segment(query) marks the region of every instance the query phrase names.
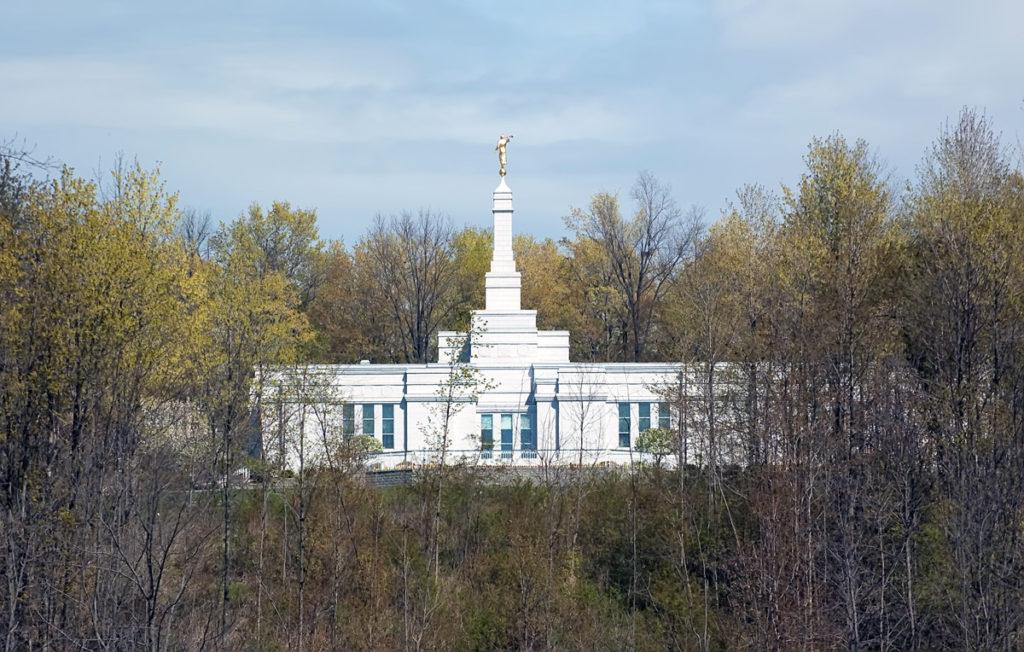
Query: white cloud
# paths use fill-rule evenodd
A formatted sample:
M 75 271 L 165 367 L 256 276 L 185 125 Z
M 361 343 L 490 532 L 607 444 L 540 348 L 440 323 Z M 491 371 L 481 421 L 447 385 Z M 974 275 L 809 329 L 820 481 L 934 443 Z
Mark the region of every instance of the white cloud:
M 884 0 L 864 0 L 860 3 L 843 0 L 773 0 L 769 2 L 758 0 L 718 0 L 714 4 L 714 13 L 722 28 L 725 42 L 731 46 L 744 49 L 781 48 L 796 48 L 831 42 L 864 16 L 876 13 L 886 4 Z
M 0 83 L 19 101 L 0 104 L 0 120 L 13 124 L 33 126 L 83 126 L 140 129 L 222 129 L 230 131 L 244 131 L 263 125 L 287 124 L 299 118 L 285 105 L 254 101 L 251 97 L 213 90 L 182 88 L 161 79 L 161 71 L 142 64 L 132 64 L 74 57 L 59 57 L 0 62 Z
M 528 177 L 554 206 L 534 209 L 552 221 L 589 189 L 628 188 L 640 168 L 676 176 L 665 179 L 715 215 L 723 197 L 743 183 L 796 179 L 808 138 L 838 130 L 849 138 L 864 137 L 885 156 L 916 161 L 941 122 L 965 104 L 987 108 L 1013 136 L 1021 117 L 1024 4 L 1018 0 L 863 2 L 824 0 L 717 0 L 708 9 L 676 2 L 598 3 L 586 8 L 527 0 L 515 7 L 461 0 L 431 4 L 391 3 L 390 7 L 323 4 L 301 12 L 270 3 L 239 19 L 216 6 L 176 4 L 166 22 L 139 4 L 127 19 L 115 11 L 85 20 L 75 4 L 64 19 L 20 6 L 17 24 L 0 25 L 0 125 L 52 148 L 48 153 L 86 152 L 86 164 L 120 149 L 165 160 L 187 204 L 190 193 L 240 209 L 264 192 L 305 205 L 366 207 L 392 198 L 396 175 L 432 175 L 421 184 L 402 177 L 410 195 L 400 205 L 414 209 L 428 194 L 436 209 L 453 210 L 469 201 L 459 195 L 446 206 L 440 190 L 455 192 L 478 165 L 485 185 L 492 174 L 491 146 L 499 132 L 517 134 L 513 164 L 525 202 Z M 25 33 L 27 24 L 41 35 L 50 24 L 60 38 L 47 41 Z
M 241 51 L 236 49 L 215 55 L 210 63 L 218 75 L 233 85 L 266 94 L 328 90 L 372 89 L 378 91 L 389 91 L 411 82 L 413 75 L 408 62 L 385 48 L 368 44 L 342 47 L 296 49 L 287 43 L 269 52 L 262 48 L 247 48 Z

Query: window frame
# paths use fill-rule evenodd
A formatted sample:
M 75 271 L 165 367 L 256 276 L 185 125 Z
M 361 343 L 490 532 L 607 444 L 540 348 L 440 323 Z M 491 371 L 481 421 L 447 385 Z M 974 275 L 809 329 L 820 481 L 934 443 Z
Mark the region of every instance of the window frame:
M 493 414 L 480 414 L 480 421 L 481 427 L 480 436 L 481 458 L 491 458 L 494 446 L 493 427 Z
M 651 408 L 652 404 L 648 402 L 642 402 L 638 404 L 638 433 L 642 433 L 651 428 Z
M 514 449 L 514 436 L 515 430 L 514 415 L 510 413 L 501 413 L 500 418 L 500 457 L 504 459 L 508 459 L 512 458 L 512 452 Z
M 362 412 L 361 416 L 362 428 L 362 434 L 370 436 L 374 436 L 375 432 L 375 404 L 362 404 Z
M 630 403 L 626 402 L 618 402 L 618 435 L 619 439 L 618 444 L 619 448 L 631 448 L 631 416 Z
M 342 421 L 341 428 L 343 436 L 350 436 L 355 434 L 355 404 L 349 403 L 345 403 L 342 407 Z
M 667 402 L 658 402 L 658 427 L 662 429 L 669 430 L 671 427 L 671 415 L 670 404 Z
M 535 458 L 537 455 L 537 435 L 533 415 L 528 412 L 519 415 L 520 425 L 520 448 L 522 452 L 521 456 L 524 458 Z
M 395 427 L 395 404 L 381 404 L 381 436 L 382 448 L 387 449 L 395 449 L 394 441 Z

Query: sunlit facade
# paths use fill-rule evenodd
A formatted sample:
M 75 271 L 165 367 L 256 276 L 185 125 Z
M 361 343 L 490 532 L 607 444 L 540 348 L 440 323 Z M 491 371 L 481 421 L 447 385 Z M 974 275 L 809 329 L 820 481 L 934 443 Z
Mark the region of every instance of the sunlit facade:
M 520 308 L 521 283 L 512 252 L 512 194 L 503 177 L 493 195 L 494 247 L 490 271 L 486 275 L 486 306 L 474 313 L 470 333 L 443 331 L 438 335 L 439 362 L 424 364 L 362 364 L 309 366 L 275 376 L 267 386 L 262 408 L 262 435 L 267 456 L 280 458 L 290 468 L 321 463 L 337 441 L 357 434 L 375 438 L 381 448 L 370 463 L 384 469 L 436 462 L 443 448 L 446 461 L 513 465 L 627 463 L 636 457 L 636 438 L 647 428 L 671 425 L 665 392 L 680 377 L 678 364 L 648 363 L 574 363 L 569 360 L 569 332 L 537 330 L 537 311 Z

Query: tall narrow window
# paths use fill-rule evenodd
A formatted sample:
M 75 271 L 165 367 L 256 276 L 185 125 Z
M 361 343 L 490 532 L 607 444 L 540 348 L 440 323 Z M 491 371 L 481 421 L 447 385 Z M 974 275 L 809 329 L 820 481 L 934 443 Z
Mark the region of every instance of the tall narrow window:
M 520 439 L 523 458 L 536 458 L 537 445 L 533 425 L 531 414 L 524 414 L 520 416 Z
M 374 428 L 375 424 L 375 406 L 372 404 L 363 404 L 362 409 L 362 434 L 373 436 L 375 432 Z
M 355 407 L 352 403 L 343 405 L 342 424 L 342 431 L 343 435 L 352 435 L 355 431 Z
M 665 402 L 659 403 L 658 427 L 666 430 L 670 429 L 670 408 L 669 403 Z
M 638 408 L 638 432 L 641 433 L 651 428 L 651 403 L 639 403 Z
M 382 447 L 385 449 L 393 449 L 395 445 L 394 442 L 394 404 L 385 404 L 380 407 L 382 407 L 382 430 Z
M 631 427 L 630 418 L 630 403 L 618 403 L 618 419 L 619 447 L 626 448 L 630 447 L 630 431 Z
M 493 436 L 493 415 L 485 414 L 481 416 L 481 432 L 480 436 L 481 446 L 481 458 L 491 458 L 494 445 Z
M 510 459 L 512 457 L 513 443 L 513 415 L 509 414 L 501 414 L 501 457 Z

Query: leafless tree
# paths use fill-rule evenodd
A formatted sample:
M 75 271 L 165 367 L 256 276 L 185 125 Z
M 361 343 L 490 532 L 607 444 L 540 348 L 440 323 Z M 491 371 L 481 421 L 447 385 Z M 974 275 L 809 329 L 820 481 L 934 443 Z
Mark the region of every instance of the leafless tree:
M 375 284 L 386 301 L 392 317 L 392 323 L 402 344 L 401 361 L 422 363 L 430 361 L 435 351 L 436 334 L 450 316 L 453 309 L 456 278 L 453 262 L 452 229 L 446 217 L 422 209 L 416 218 L 407 212 L 388 218 L 378 215 L 374 227 L 358 246 L 366 252 Z
M 654 322 L 653 317 L 667 281 L 672 278 L 682 262 L 692 253 L 696 237 L 701 229 L 702 212 L 694 207 L 685 217 L 670 194 L 670 189 L 647 171 L 639 175 L 630 195 L 636 203 L 636 213 L 631 221 L 624 221 L 620 215 L 617 196 L 602 193 L 595 196 L 588 212 L 577 210 L 567 221 L 577 234 L 598 244 L 603 252 L 614 285 L 622 295 L 628 324 L 631 361 L 640 361 L 644 358 Z
M 183 211 L 181 220 L 177 228 L 185 246 L 186 254 L 191 258 L 205 260 L 209 258 L 211 245 L 210 240 L 213 230 L 211 216 L 208 211 L 202 213 L 195 209 L 191 208 Z

